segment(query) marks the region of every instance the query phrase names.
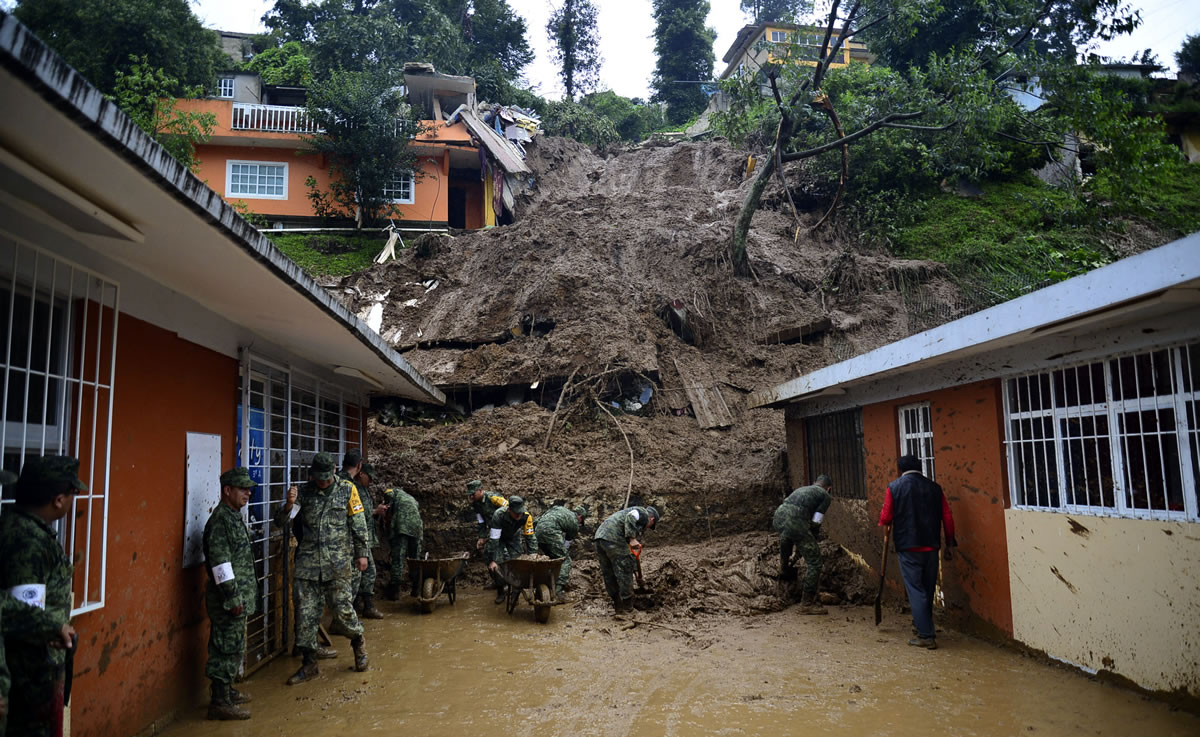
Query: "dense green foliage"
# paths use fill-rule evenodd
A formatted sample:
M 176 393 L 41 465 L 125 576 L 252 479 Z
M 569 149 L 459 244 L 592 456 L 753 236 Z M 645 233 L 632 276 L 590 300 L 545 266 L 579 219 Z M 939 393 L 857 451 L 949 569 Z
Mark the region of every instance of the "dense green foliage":
M 599 37 L 597 21 L 598 13 L 596 6 L 589 0 L 563 0 L 563 4 L 553 11 L 548 21 L 546 30 L 552 44 L 552 56 L 559 69 L 567 100 L 573 100 L 577 92 L 587 92 L 593 89 L 597 83 L 602 60 L 599 49 Z
M 402 99 L 395 75 L 378 68 L 364 71 L 336 70 L 317 80 L 308 90 L 308 115 L 325 130 L 325 134 L 308 137 L 306 141 L 310 149 L 325 156 L 329 162 L 331 178 L 328 191 L 318 189 L 315 180 L 309 178 L 309 198 L 317 214 L 323 217 L 352 217 L 360 225 L 393 214 L 395 207 L 383 192 L 400 171 L 416 171 L 417 156 L 407 143 L 422 130 L 420 120 Z
M 183 89 L 177 80 L 168 76 L 163 69 L 152 67 L 145 56 L 131 58 L 128 65 L 129 71 L 117 70 L 114 93 L 110 96 L 134 122 L 167 150 L 177 160 L 195 172 L 199 163 L 195 155 L 195 145 L 209 139 L 217 122 L 215 114 L 208 112 L 202 113 L 182 111 L 177 108 L 176 95 L 197 96 L 202 91 L 197 88 Z
M 611 122 L 621 140 L 631 142 L 643 141 L 652 132 L 661 130 L 668 125 L 663 104 L 646 103 L 636 98 L 623 97 L 610 90 L 585 95 L 580 101 L 580 104 Z
M 1180 74 L 1200 75 L 1200 33 L 1186 37 L 1179 50 L 1174 55 Z
M 800 16 L 808 14 L 812 10 L 813 4 L 811 0 L 740 0 L 739 6 L 741 10 L 749 16 L 754 23 L 766 23 L 780 21 L 790 21 Z
M 269 47 L 258 53 L 251 59 L 242 65 L 242 70 L 259 74 L 263 82 L 268 85 L 309 86 L 313 80 L 311 60 L 305 52 L 301 44 L 296 41 L 289 41 L 277 47 Z
M 309 274 L 315 277 L 329 276 L 338 277 L 358 272 L 370 267 L 374 258 L 385 245 L 385 239 L 378 235 L 327 234 L 275 233 L 267 229 L 263 233 L 273 242 L 275 246 Z
M 707 106 L 707 96 L 703 93 L 700 83 L 711 81 L 714 61 L 713 45 L 717 32 L 705 24 L 710 8 L 709 0 L 653 0 L 653 15 L 655 22 L 655 50 L 657 61 L 651 84 L 654 91 L 654 101 L 666 103 L 669 123 L 676 125 L 697 115 Z
M 569 99 L 558 101 L 551 101 L 545 106 L 542 122 L 547 135 L 568 137 L 595 146 L 602 147 L 614 142 L 621 137 L 610 118 L 598 113 L 589 107 Z
M 131 58 L 136 58 L 186 87 L 213 88 L 217 72 L 229 65 L 229 61 L 219 49 L 215 32 L 205 29 L 186 0 L 20 0 L 12 13 L 101 91 L 109 95 L 116 89 L 118 74 L 131 72 Z

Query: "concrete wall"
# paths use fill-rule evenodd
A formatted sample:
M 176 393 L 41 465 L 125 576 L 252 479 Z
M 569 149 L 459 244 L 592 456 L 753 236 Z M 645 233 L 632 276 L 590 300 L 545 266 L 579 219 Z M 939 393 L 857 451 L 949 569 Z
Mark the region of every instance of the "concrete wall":
M 112 431 L 112 461 L 109 507 L 106 605 L 73 620 L 81 636 L 71 703 L 73 736 L 132 735 L 179 709 L 191 706 L 202 692 L 207 630 L 202 598 L 204 578 L 203 568 L 182 569 L 186 458 L 185 445 L 187 431 L 222 435 L 222 467 L 232 466 L 238 361 L 178 338 L 175 334 L 124 314 L 120 320 Z
M 1087 669 L 1116 673 L 1147 689 L 1200 698 L 1200 585 L 1195 574 L 1200 568 L 1200 524 L 1083 516 L 1011 509 L 1005 512 L 1013 599 L 1013 636 L 1016 640 Z

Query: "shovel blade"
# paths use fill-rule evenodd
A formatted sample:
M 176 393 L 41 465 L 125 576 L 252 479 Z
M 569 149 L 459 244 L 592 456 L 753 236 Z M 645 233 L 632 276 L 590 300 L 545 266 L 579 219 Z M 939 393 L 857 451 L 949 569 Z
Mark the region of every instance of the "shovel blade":
M 881 622 L 882 613 L 881 608 L 881 601 L 878 597 L 874 603 L 874 622 L 877 627 Z

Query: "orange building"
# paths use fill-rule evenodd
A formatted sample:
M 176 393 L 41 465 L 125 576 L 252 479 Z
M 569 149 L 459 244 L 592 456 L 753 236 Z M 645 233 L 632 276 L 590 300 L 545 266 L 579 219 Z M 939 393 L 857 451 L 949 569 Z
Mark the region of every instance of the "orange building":
M 882 533 L 876 527 L 887 484 L 898 475 L 896 460 L 902 454 L 914 454 L 947 494 L 956 522 L 959 555 L 943 566 L 939 596 L 946 615 L 993 636 L 1011 639 L 1092 673 L 1110 672 L 1147 690 L 1200 701 L 1200 588 L 1195 584 L 1200 555 L 1200 255 L 1199 233 L 751 395 L 752 407 L 785 407 L 790 481 L 796 487 L 825 472 L 833 476 L 835 501 L 826 517 L 831 537 L 873 564 L 879 561 Z M 903 597 L 898 575 L 891 575 L 891 588 Z
M 315 216 L 306 183 L 311 176 L 322 193 L 328 191 L 330 166 L 323 156 L 306 152 L 305 137 L 321 134 L 317 126 L 305 113 L 305 89 L 265 85 L 256 74 L 229 73 L 219 78 L 217 97 L 178 101 L 179 110 L 212 113 L 217 120 L 211 139 L 197 147 L 198 176 L 228 202 L 242 204 L 277 229 L 315 228 L 335 225 Z M 506 145 L 501 137 L 480 142 L 480 134 L 469 129 L 463 113 L 452 123 L 445 122 L 461 105 L 472 112 L 475 108 L 475 86 L 473 78 L 437 74 L 425 65 L 410 65 L 405 74 L 409 102 L 426 115 L 425 130 L 411 143 L 419 162 L 416 171 L 398 171 L 384 194 L 396 207 L 395 223 L 410 229 L 478 228 L 504 221 L 504 203 L 491 197 L 496 167 L 509 176 L 509 186 L 520 186 L 515 177 L 528 172 L 518 157 L 496 157 L 490 149 Z M 488 153 L 480 157 L 481 145 Z
M 198 534 L 219 496 L 217 476 L 223 468 L 245 465 L 260 483 L 246 511 L 258 570 L 261 613 L 249 621 L 246 669 L 251 671 L 283 651 L 287 636 L 288 599 L 282 577 L 282 534 L 269 521 L 289 482 L 302 481 L 315 452 L 341 453 L 364 444 L 365 402 L 376 391 L 440 405 L 445 397 L 386 343 L 248 225 L 226 201 L 167 154 L 118 109 L 12 17 L 0 12 L 0 92 L 7 108 L 0 125 L 0 313 L 10 349 L 0 353 L 6 421 L 0 424 L 4 468 L 17 472 L 29 455 L 63 453 L 81 458 L 80 474 L 91 490 L 75 498 L 73 513 L 59 524 L 60 539 L 75 564 L 72 621 L 79 634 L 68 733 L 99 737 L 152 733 L 204 697 L 207 621 L 202 602 L 207 575 L 197 547 Z M 262 157 L 289 149 L 265 145 L 236 149 Z M 11 498 L 0 500 L 0 515 L 8 513 Z

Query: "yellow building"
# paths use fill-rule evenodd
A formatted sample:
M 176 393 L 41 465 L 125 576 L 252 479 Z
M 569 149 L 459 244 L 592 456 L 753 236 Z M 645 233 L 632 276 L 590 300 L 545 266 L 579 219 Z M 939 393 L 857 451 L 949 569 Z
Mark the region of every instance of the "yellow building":
M 734 42 L 722 59 L 727 65 L 719 79 L 726 79 L 739 73 L 755 73 L 766 64 L 778 64 L 785 61 L 810 66 L 816 65 L 824 38 L 826 28 L 815 26 L 802 26 L 778 22 L 747 25 L 740 30 Z M 874 58 L 863 43 L 850 39 L 837 52 L 838 57 L 831 63 L 831 67 L 843 67 L 854 61 L 870 63 Z M 842 29 L 834 29 L 830 42 L 831 47 Z

